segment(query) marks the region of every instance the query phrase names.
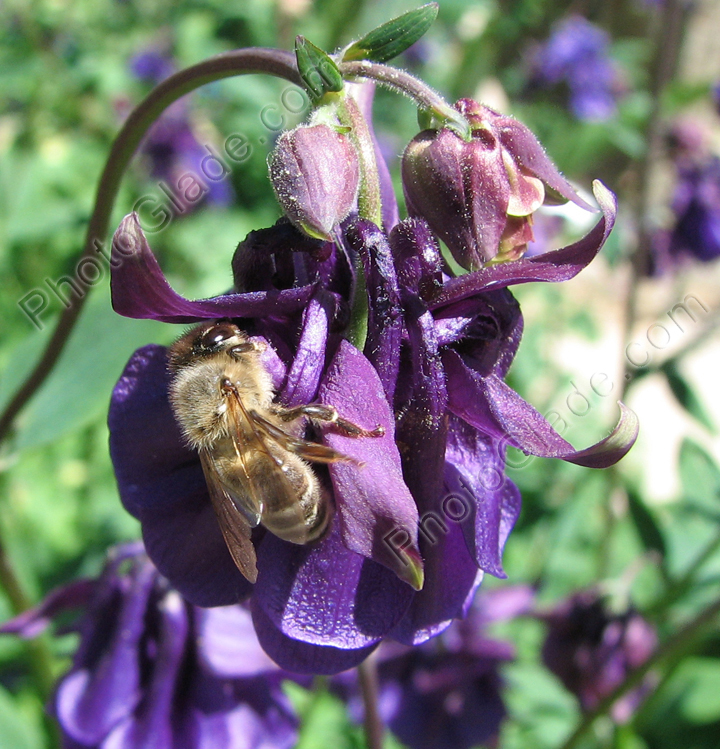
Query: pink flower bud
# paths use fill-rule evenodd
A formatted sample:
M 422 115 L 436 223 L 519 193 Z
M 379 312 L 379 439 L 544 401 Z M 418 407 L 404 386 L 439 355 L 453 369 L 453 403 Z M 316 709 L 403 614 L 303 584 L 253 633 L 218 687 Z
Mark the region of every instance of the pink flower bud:
M 297 226 L 312 237 L 329 240 L 332 231 L 349 213 L 355 204 L 359 182 L 359 162 L 354 148 L 347 136 L 324 124 L 302 126 L 282 134 L 268 161 L 271 181 L 278 200 L 286 216 Z

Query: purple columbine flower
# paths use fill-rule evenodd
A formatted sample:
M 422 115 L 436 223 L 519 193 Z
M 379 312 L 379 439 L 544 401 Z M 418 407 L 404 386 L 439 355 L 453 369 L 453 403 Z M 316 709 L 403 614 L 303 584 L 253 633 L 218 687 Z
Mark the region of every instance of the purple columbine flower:
M 581 207 L 592 210 L 561 175 L 531 131 L 514 118 L 500 114 L 470 99 L 462 99 L 454 105 L 470 122 L 472 137 L 468 143 L 450 129 L 422 131 L 406 148 L 402 163 L 403 186 L 409 215 L 423 217 L 436 235 L 446 243 L 456 261 L 464 268 L 476 270 L 489 261 L 516 260 L 523 255 L 533 237 L 532 228 L 533 214 L 547 200 L 573 201 Z
M 368 221 L 351 218 L 342 225 L 342 241 L 328 244 L 302 236 L 287 222 L 253 234 L 240 245 L 234 267 L 238 293 L 197 301 L 184 300 L 168 286 L 134 215 L 127 216 L 114 236 L 113 305 L 120 314 L 181 324 L 231 318 L 259 345 L 279 403 L 288 408 L 314 402 L 335 407 L 342 417 L 367 429 L 382 426 L 384 437 L 352 438 L 328 426 L 305 435 L 352 459 L 313 468 L 336 511 L 326 538 L 306 546 L 289 543 L 259 527 L 251 536 L 257 558 L 257 583 L 251 584 L 236 567 L 219 528 L 197 453 L 185 445 L 170 405 L 167 349 L 150 345 L 134 353 L 114 391 L 110 411 L 111 452 L 123 505 L 141 522 L 147 551 L 159 569 L 187 599 L 199 606 L 227 605 L 250 597 L 254 623 L 262 646 L 281 666 L 296 672 L 334 673 L 357 665 L 386 637 L 410 645 L 424 642 L 464 615 L 485 571 L 503 577 L 501 551 L 520 510 L 520 493 L 504 473 L 505 448 L 509 444 L 530 453 L 598 468 L 612 464 L 628 451 L 638 431 L 634 415 L 626 410 L 612 435 L 586 451 L 577 451 L 503 381 L 520 339 L 523 319 L 507 285 L 532 281 L 558 281 L 573 277 L 596 255 L 612 226 L 616 207 L 611 194 L 600 186 L 595 189 L 604 217 L 580 242 L 539 257 L 498 264 L 452 279 L 443 273 L 437 241 L 425 222 L 417 217 L 397 224 L 389 236 Z M 367 339 L 362 352 L 345 339 L 356 260 L 364 265 L 369 309 Z
M 0 627 L 0 631 L 32 638 L 42 631 L 52 617 L 68 609 L 82 608 L 84 612 L 77 626 L 81 639 L 70 670 L 58 682 L 52 706 L 68 749 L 123 749 L 197 747 L 224 749 L 229 746 L 256 749 L 292 747 L 296 744 L 298 721 L 280 686 L 283 680 L 296 677 L 280 670 L 258 646 L 249 612 L 241 606 L 202 610 L 189 604 L 161 577 L 138 543 L 115 548 L 99 579 L 83 579 L 52 592 L 43 603 Z
M 565 81 L 570 91 L 570 107 L 576 117 L 583 120 L 602 121 L 611 118 L 615 113 L 619 79 L 618 73 L 608 54 L 609 38 L 604 31 L 579 15 L 571 15 L 556 25 L 549 39 L 535 54 L 533 65 L 534 80 L 539 84 L 552 85 Z
M 618 687 L 632 670 L 638 668 L 648 660 L 657 646 L 657 635 L 654 627 L 635 611 L 614 614 L 596 591 L 585 591 L 569 598 L 548 614 L 541 615 L 548 625 L 548 635 L 543 647 L 543 659 L 548 668 L 559 677 L 567 689 L 577 696 L 584 710 L 591 710 Z M 627 722 L 654 685 L 654 676 L 648 675 L 642 682 L 614 704 L 611 713 L 617 722 Z
M 506 714 L 499 666 L 514 659 L 514 649 L 509 643 L 490 639 L 484 630 L 493 622 L 504 621 L 529 612 L 534 598 L 532 590 L 523 586 L 512 586 L 479 596 L 465 619 L 455 622 L 437 638 L 415 648 L 388 642 L 382 644 L 376 655 L 379 684 L 378 707 L 383 721 L 402 743 L 412 749 L 470 749 L 477 746 L 496 746 L 502 721 Z M 338 674 L 331 682 L 331 689 L 348 701 L 350 713 L 357 721 L 362 720 L 363 708 L 356 671 Z

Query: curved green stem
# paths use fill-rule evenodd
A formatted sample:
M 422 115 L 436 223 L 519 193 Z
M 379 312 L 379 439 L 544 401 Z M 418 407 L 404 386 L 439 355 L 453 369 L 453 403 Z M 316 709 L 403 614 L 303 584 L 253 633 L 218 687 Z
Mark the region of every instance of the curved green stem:
M 164 109 L 185 94 L 207 83 L 231 76 L 254 73 L 265 73 L 279 77 L 300 86 L 300 81 L 292 53 L 280 50 L 261 48 L 247 48 L 219 55 L 178 72 L 162 82 L 132 111 L 115 139 L 98 186 L 94 208 L 88 226 L 84 248 L 77 262 L 95 254 L 97 244 L 104 241 L 121 179 L 136 149 L 150 126 Z M 73 300 L 72 305 L 64 310 L 38 363 L 11 400 L 0 418 L 0 441 L 6 437 L 16 416 L 45 380 L 59 357 L 78 318 L 88 294 Z
M 371 79 L 411 98 L 423 108 L 429 110 L 439 118 L 445 121 L 447 126 L 455 130 L 466 140 L 470 139 L 470 126 L 466 119 L 437 93 L 426 84 L 405 71 L 377 63 L 372 63 L 368 61 L 343 62 L 338 65 L 344 78 L 364 78 Z

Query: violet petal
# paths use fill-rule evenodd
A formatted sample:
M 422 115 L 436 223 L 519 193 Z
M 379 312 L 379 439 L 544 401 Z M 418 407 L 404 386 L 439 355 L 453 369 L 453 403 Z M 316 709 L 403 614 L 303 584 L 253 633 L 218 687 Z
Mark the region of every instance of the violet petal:
M 402 333 L 402 314 L 397 280 L 389 243 L 384 233 L 371 222 L 359 219 L 347 226 L 346 235 L 351 247 L 357 252 L 363 262 L 369 306 L 367 338 L 363 353 L 375 368 L 380 377 L 388 402 L 392 402 L 398 373 L 400 344 Z
M 276 626 L 260 606 L 254 605 L 252 611 L 254 624 L 261 646 L 279 666 L 287 670 L 303 674 L 334 674 L 355 667 L 369 656 L 377 646 L 376 644 L 357 649 L 342 649 L 330 646 L 315 645 L 293 639 L 283 634 Z
M 223 537 L 206 488 L 192 494 L 187 492 L 176 500 L 173 506 L 145 507 L 140 516 L 147 553 L 158 569 L 188 601 L 198 606 L 221 606 L 233 604 L 248 597 L 253 587 L 240 572 L 233 561 Z M 202 477 L 202 471 L 198 463 L 198 470 Z
M 273 316 L 284 315 L 299 311 L 308 301 L 313 291 L 310 285 L 292 289 L 251 292 L 244 294 L 231 294 L 203 300 L 192 301 L 184 299 L 170 287 L 151 250 L 141 227 L 136 213 L 131 213 L 123 219 L 113 238 L 111 286 L 113 307 L 116 312 L 127 317 L 142 319 L 148 318 L 170 323 L 185 323 L 200 322 L 208 319 Z
M 398 280 L 402 288 L 417 292 L 423 300 L 430 298 L 441 290 L 442 278 L 442 259 L 438 242 L 426 221 L 421 218 L 409 218 L 396 225 L 389 237 L 397 270 Z
M 54 589 L 37 605 L 24 611 L 0 626 L 0 634 L 13 634 L 25 639 L 35 638 L 45 630 L 54 616 L 67 610 L 85 606 L 90 599 L 96 586 L 96 579 L 80 579 Z
M 510 285 L 535 281 L 561 282 L 572 278 L 588 265 L 602 247 L 614 225 L 617 209 L 614 195 L 598 181 L 594 181 L 594 194 L 604 215 L 595 227 L 581 240 L 564 248 L 511 262 L 499 263 L 446 281 L 441 292 L 429 302 L 429 307 L 433 310 L 487 290 L 503 288 Z
M 439 512 L 421 516 L 420 524 L 421 530 L 420 541 L 425 560 L 425 583 L 423 589 L 416 594 L 407 613 L 390 634 L 392 638 L 411 646 L 418 645 L 443 631 L 454 619 L 464 616 L 466 608 L 483 579 L 483 573 L 469 552 L 461 526 L 445 513 Z
M 170 376 L 167 365 L 167 348 L 155 345 L 148 345 L 138 350 L 132 355 L 112 393 L 108 421 L 110 432 L 110 450 L 121 499 L 128 512 L 137 517 L 146 505 L 155 507 L 167 503 L 171 504 L 184 494 L 202 491 L 205 485 L 197 454 L 184 444 L 181 433 L 170 406 L 168 393 Z
M 64 730 L 76 740 L 92 745 L 99 743 L 118 722 L 131 714 L 141 696 L 140 685 L 140 661 L 139 644 L 145 628 L 145 616 L 149 597 L 158 575 L 151 564 L 145 564 L 139 570 L 131 592 L 123 597 L 119 610 L 113 611 L 115 621 L 98 621 L 94 607 L 88 612 L 84 630 L 93 634 L 75 656 L 75 662 L 69 673 L 61 679 L 56 693 L 55 706 L 56 715 Z M 112 608 L 99 607 L 99 615 L 107 617 Z M 109 638 L 110 642 L 99 643 L 99 637 Z
M 394 416 L 386 400 L 378 374 L 368 360 L 347 341 L 343 341 L 327 371 L 319 392 L 320 403 L 334 406 L 342 417 L 366 429 L 384 427 L 383 437 L 348 437 L 329 426 L 325 429 L 324 440 L 329 446 L 353 460 L 331 463 L 329 469 L 335 491 L 337 513 L 343 540 L 347 548 L 386 566 L 416 589 L 422 588 L 422 561 L 417 544 L 418 511 L 414 500 L 403 479 L 400 456 L 395 440 Z
M 160 624 L 158 636 L 158 652 L 155 660 L 150 684 L 146 691 L 143 701 L 133 715 L 125 720 L 114 729 L 103 743 L 103 749 L 123 749 L 136 746 L 157 749 L 174 749 L 177 745 L 174 739 L 172 718 L 175 697 L 181 675 L 181 668 L 187 644 L 188 622 L 186 605 L 175 591 L 170 591 L 160 604 Z
M 228 551 L 211 505 L 204 476 L 197 454 L 184 445 L 168 400 L 169 374 L 167 368 L 167 350 L 159 346 L 147 346 L 134 352 L 113 393 L 109 416 L 111 454 L 121 499 L 126 509 L 141 521 L 148 554 L 161 572 L 191 602 L 201 606 L 227 605 L 235 603 L 249 593 L 251 587 L 236 567 Z
M 329 322 L 332 316 L 332 299 L 326 293 L 318 292 L 310 301 L 304 312 L 302 327 L 296 355 L 288 372 L 286 381 L 280 394 L 282 403 L 289 407 L 311 403 L 315 398 L 325 362 Z
M 468 547 L 478 566 L 486 572 L 502 578 L 506 577 L 502 565 L 502 552 L 508 536 L 520 513 L 520 495 L 516 486 L 504 475 L 504 456 L 501 444 L 453 416 L 450 420 L 446 455 L 445 482 L 447 494 L 455 498 L 453 504 L 470 508 L 469 518 L 460 521 Z
M 198 655 L 201 662 L 211 674 L 221 678 L 247 678 L 267 673 L 280 671 L 276 665 L 260 647 L 255 632 L 250 611 L 243 606 L 236 605 L 206 609 L 195 609 L 195 617 L 198 639 Z
M 484 377 L 468 367 L 454 351 L 444 351 L 443 359 L 448 376 L 453 383 L 449 405 L 451 411 L 477 428 L 529 454 L 544 457 L 558 458 L 587 467 L 604 468 L 616 463 L 629 451 L 637 437 L 639 426 L 637 416 L 623 404 L 619 403 L 621 414 L 619 421 L 610 435 L 591 447 L 578 451 L 558 434 L 546 419 L 496 375 Z
M 284 635 L 306 643 L 350 650 L 357 650 L 377 643 L 395 625 L 409 605 L 413 594 L 412 589 L 386 568 L 347 549 L 341 540 L 337 522 L 333 524 L 330 533 L 322 542 L 309 546 L 294 545 L 267 533 L 258 550 L 258 577 L 252 600 Z

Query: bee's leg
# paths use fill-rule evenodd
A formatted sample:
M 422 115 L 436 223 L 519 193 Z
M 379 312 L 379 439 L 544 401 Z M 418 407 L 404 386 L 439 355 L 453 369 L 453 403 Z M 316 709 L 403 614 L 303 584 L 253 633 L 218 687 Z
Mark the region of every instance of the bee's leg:
M 337 430 L 350 437 L 379 437 L 385 435 L 385 430 L 381 425 L 372 430 L 367 430 L 341 417 L 333 406 L 318 404 L 310 404 L 288 409 L 276 406 L 275 413 L 284 421 L 292 421 L 301 417 L 305 417 L 318 422 L 331 423 Z
M 351 458 L 327 446 L 294 437 L 269 421 L 255 411 L 250 411 L 250 415 L 255 426 L 266 436 L 283 448 L 309 461 L 323 463 L 346 462 L 357 462 Z

